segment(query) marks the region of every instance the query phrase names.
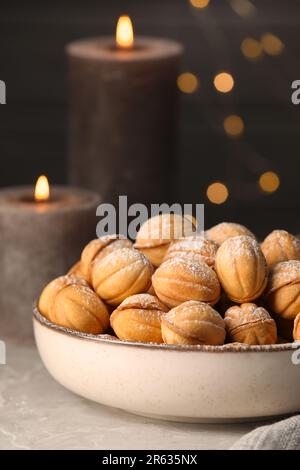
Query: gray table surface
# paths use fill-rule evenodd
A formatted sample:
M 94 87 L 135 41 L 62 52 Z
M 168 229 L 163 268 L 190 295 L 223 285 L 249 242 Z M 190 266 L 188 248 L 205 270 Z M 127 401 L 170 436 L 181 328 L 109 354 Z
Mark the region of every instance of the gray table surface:
M 34 343 L 30 341 L 6 340 L 7 356 L 6 365 L 0 365 L 0 449 L 179 449 L 228 449 L 243 435 L 256 427 L 258 423 L 232 424 L 190 424 L 158 421 L 133 415 L 123 411 L 102 406 L 77 396 L 65 389 L 53 380 L 43 366 L 38 356 Z

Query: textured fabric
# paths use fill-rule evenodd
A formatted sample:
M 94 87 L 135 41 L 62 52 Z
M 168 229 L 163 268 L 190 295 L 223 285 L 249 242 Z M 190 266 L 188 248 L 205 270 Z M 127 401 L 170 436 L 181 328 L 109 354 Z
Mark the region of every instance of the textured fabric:
M 300 415 L 298 415 L 281 421 L 274 424 L 260 427 L 242 437 L 239 441 L 236 442 L 232 448 L 232 450 L 300 450 Z

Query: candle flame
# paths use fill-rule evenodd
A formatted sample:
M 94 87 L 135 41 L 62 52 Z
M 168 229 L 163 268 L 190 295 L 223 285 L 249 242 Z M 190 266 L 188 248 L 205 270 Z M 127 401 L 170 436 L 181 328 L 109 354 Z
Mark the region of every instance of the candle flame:
M 134 40 L 134 36 L 132 23 L 130 17 L 128 16 L 121 16 L 118 21 L 116 31 L 116 43 L 118 48 L 122 48 L 126 49 L 134 47 L 133 46 Z
M 34 194 L 35 201 L 40 202 L 46 201 L 49 199 L 50 195 L 50 191 L 49 184 L 48 180 L 46 176 L 42 175 L 38 179 L 36 183 Z

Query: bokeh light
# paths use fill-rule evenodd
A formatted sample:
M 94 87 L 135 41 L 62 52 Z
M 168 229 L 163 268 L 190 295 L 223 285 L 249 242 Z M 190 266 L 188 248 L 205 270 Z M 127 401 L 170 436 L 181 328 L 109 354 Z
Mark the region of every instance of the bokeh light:
M 206 194 L 209 201 L 215 204 L 220 204 L 224 203 L 227 199 L 229 195 L 229 192 L 225 184 L 224 184 L 220 182 L 214 182 L 208 186 Z
M 224 120 L 224 129 L 227 134 L 232 137 L 236 137 L 242 134 L 244 130 L 244 124 L 243 120 L 240 116 L 236 115 L 228 115 Z
M 262 191 L 269 193 L 270 193 L 276 192 L 280 185 L 280 181 L 279 177 L 275 172 L 271 171 L 267 171 L 260 176 L 259 181 L 259 185 Z
M 207 7 L 210 1 L 211 0 L 190 0 L 190 2 L 193 7 L 201 9 Z
M 262 56 L 263 48 L 262 49 L 262 45 L 258 40 L 249 37 L 244 39 L 241 44 L 241 50 L 244 56 L 248 59 L 252 60 L 256 60 Z
M 262 35 L 261 40 L 262 46 L 264 51 L 268 54 L 274 56 L 278 55 L 282 53 L 284 48 L 284 45 L 280 38 L 271 33 L 266 33 Z
M 214 85 L 217 90 L 222 93 L 227 93 L 231 91 L 233 89 L 234 85 L 234 80 L 231 74 L 227 72 L 222 72 L 218 74 L 217 74 L 214 79 Z
M 199 85 L 199 81 L 197 77 L 192 73 L 188 72 L 184 72 L 178 76 L 177 83 L 178 87 L 182 92 L 187 93 L 193 93 L 198 89 Z

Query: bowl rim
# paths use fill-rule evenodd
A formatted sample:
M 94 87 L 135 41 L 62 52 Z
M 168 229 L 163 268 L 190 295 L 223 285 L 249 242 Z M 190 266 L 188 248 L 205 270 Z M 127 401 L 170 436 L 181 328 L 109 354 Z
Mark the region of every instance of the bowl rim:
M 53 331 L 75 338 L 100 343 L 105 343 L 118 345 L 126 347 L 130 346 L 131 347 L 144 348 L 168 351 L 191 351 L 220 353 L 233 352 L 235 353 L 240 352 L 244 353 L 248 352 L 265 352 L 294 351 L 300 348 L 300 342 L 274 344 L 268 345 L 250 345 L 239 343 L 234 343 L 216 346 L 212 345 L 173 345 L 157 343 L 135 342 L 136 341 L 121 340 L 108 334 L 104 334 L 96 335 L 88 333 L 85 333 L 64 327 L 53 323 L 41 314 L 36 304 L 34 304 L 33 311 L 33 320 L 37 322 L 44 327 Z

